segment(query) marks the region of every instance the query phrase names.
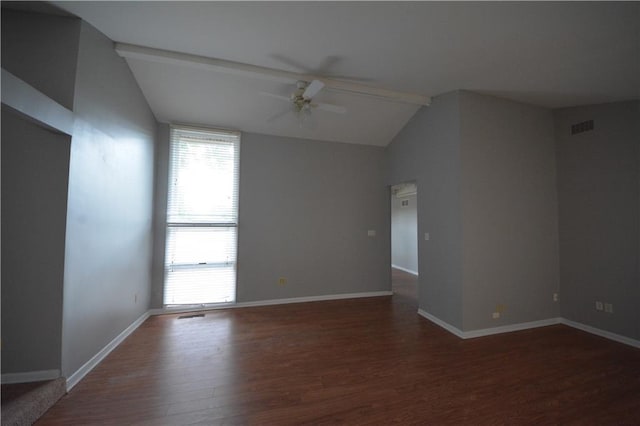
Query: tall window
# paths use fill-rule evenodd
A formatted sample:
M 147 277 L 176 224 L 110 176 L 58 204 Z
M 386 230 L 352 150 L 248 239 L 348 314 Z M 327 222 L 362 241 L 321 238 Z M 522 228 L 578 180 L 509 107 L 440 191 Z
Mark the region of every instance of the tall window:
M 164 305 L 209 304 L 231 302 L 235 301 L 238 202 L 239 158 L 240 135 L 236 133 L 187 127 L 173 126 L 171 130 L 165 268 Z

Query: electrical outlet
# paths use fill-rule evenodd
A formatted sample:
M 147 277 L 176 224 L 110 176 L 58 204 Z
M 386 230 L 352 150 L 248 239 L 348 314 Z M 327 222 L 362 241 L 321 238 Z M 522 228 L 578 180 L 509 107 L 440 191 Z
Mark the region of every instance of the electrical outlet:
M 368 236 L 371 237 L 375 237 L 376 235 L 376 231 L 374 230 L 368 230 L 367 233 Z
M 137 304 L 138 296 L 138 295 L 136 292 L 134 295 L 134 304 Z
M 278 281 L 278 284 L 282 286 L 285 285 L 286 285 L 287 281 L 288 280 L 284 277 L 280 277 Z
M 553 293 L 553 300 L 554 302 L 558 302 L 559 298 L 559 297 L 558 293 Z
M 596 301 L 595 304 L 595 309 L 598 311 L 603 311 L 603 302 L 599 301 Z
M 608 313 L 613 313 L 613 305 L 610 303 L 605 303 L 604 306 L 604 311 Z
M 492 318 L 495 319 L 501 318 L 500 317 L 500 312 L 493 312 L 492 314 Z
M 425 233 L 424 235 L 424 239 L 428 241 L 429 239 L 430 241 L 430 235 L 429 233 Z

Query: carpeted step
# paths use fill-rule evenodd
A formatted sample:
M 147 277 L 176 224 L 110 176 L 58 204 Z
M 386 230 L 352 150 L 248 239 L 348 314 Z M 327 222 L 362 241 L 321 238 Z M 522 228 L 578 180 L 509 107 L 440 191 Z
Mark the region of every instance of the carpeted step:
M 2 385 L 1 426 L 16 426 L 31 425 L 37 420 L 66 393 L 66 381 L 63 377 L 50 381 Z

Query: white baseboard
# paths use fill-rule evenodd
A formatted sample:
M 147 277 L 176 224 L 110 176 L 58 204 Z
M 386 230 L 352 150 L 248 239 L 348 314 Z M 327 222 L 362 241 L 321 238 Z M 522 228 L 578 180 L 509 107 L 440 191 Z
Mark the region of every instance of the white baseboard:
M 392 268 L 400 270 L 411 274 L 417 276 L 419 275 L 417 271 L 415 271 L 405 268 L 392 264 Z
M 453 334 L 462 339 L 469 339 L 486 336 L 511 332 L 535 328 L 558 324 L 560 323 L 560 318 L 554 318 L 536 321 L 521 323 L 476 330 L 467 331 L 463 331 L 419 308 L 418 314 L 422 316 Z
M 124 330 L 88 361 L 67 379 L 67 391 L 69 391 L 110 353 L 149 317 L 149 312 L 146 312 Z
M 633 347 L 640 348 L 640 341 L 624 336 L 603 330 L 587 325 L 573 321 L 564 318 L 560 318 L 560 323 L 586 332 L 592 334 L 609 339 L 610 340 L 625 344 Z
M 549 319 L 541 320 L 495 327 L 483 329 L 473 330 L 463 332 L 465 339 L 469 339 L 497 334 L 507 333 L 517 331 L 548 326 L 558 324 L 560 323 L 560 318 L 551 318 Z
M 61 377 L 60 370 L 56 369 L 49 370 L 45 370 L 35 371 L 16 373 L 10 373 L 2 374 L 0 380 L 2 384 L 24 383 L 42 381 L 53 380 Z
M 393 296 L 393 291 L 379 291 L 375 292 L 368 292 L 326 295 L 278 299 L 274 299 L 246 302 L 240 302 L 233 304 L 223 304 L 201 307 L 193 307 L 189 308 L 185 307 L 171 308 L 152 309 L 148 311 L 150 315 L 156 315 L 182 313 L 222 309 L 250 307 L 264 306 L 285 304 L 335 300 L 357 298 L 361 298 L 385 296 Z
M 274 299 L 261 301 L 245 302 L 236 303 L 235 307 L 246 307 L 263 306 L 285 304 L 335 300 L 357 298 L 377 297 L 384 296 L 393 296 L 393 291 L 379 291 L 377 292 L 372 292 L 352 293 L 303 297 L 280 299 Z
M 419 309 L 418 314 L 423 317 L 434 323 L 460 338 L 465 339 L 463 332 L 454 326 L 436 317 L 421 309 Z
M 192 312 L 205 311 L 234 308 L 238 305 L 231 303 L 222 303 L 220 304 L 202 306 L 196 305 L 184 306 L 180 306 L 164 308 L 154 308 L 149 310 L 148 312 L 150 316 L 170 314 L 188 313 Z
M 580 323 L 569 320 L 561 317 L 522 323 L 468 331 L 463 331 L 453 326 L 421 309 L 419 309 L 418 314 L 462 339 L 468 339 L 485 336 L 548 326 L 550 325 L 561 324 L 621 343 L 634 347 L 640 348 L 640 341 Z

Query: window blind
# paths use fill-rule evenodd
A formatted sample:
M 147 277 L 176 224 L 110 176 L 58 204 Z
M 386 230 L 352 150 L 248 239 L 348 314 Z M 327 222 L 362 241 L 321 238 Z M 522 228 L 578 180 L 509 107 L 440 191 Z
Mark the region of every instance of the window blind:
M 174 127 L 171 132 L 170 167 L 167 218 L 167 222 L 196 223 L 236 223 L 238 210 L 239 134 Z
M 164 305 L 169 305 L 225 303 L 235 301 L 239 167 L 239 134 L 228 132 L 175 126 L 171 128 L 165 269 Z

